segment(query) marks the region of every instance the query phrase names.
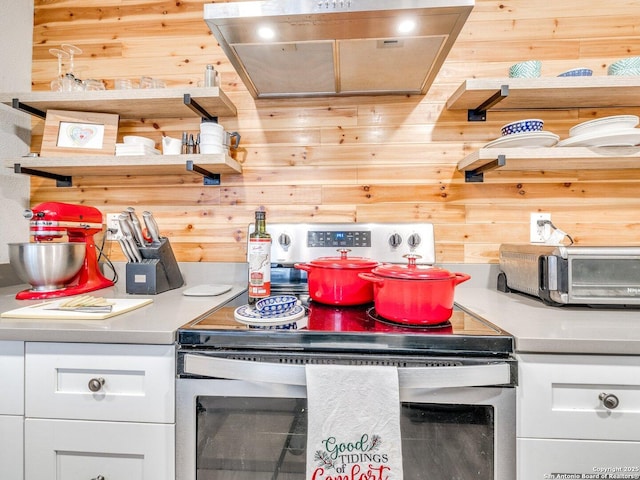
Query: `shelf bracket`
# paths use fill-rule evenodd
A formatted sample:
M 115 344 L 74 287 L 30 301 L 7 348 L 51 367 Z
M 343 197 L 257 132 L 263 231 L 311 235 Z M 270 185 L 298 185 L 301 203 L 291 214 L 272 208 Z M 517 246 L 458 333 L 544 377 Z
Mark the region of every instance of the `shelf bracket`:
M 468 122 L 475 122 L 486 121 L 486 111 L 501 101 L 508 96 L 509 92 L 509 85 L 501 85 L 500 89 L 483 103 L 476 108 L 468 110 Z
M 184 104 L 192 110 L 203 118 L 207 120 L 215 121 L 217 124 L 217 118 L 211 115 L 199 104 L 193 99 L 189 93 L 185 93 L 183 96 L 183 100 Z
M 506 165 L 506 155 L 498 155 L 497 159 L 490 162 L 478 168 L 473 170 L 465 171 L 465 182 L 470 183 L 482 183 L 484 179 L 484 172 L 486 172 Z
M 35 169 L 23 167 L 18 163 L 14 163 L 14 172 L 17 173 L 31 175 L 56 180 L 56 187 L 72 187 L 72 176 L 60 175 L 56 174 Z
M 189 171 L 195 172 L 203 176 L 203 184 L 206 186 L 219 186 L 221 183 L 221 179 L 220 174 L 216 174 L 194 164 L 192 160 L 186 160 L 186 170 Z
M 20 102 L 18 98 L 12 98 L 12 106 L 13 108 L 27 113 L 42 119 L 46 119 L 46 112 L 28 105 Z

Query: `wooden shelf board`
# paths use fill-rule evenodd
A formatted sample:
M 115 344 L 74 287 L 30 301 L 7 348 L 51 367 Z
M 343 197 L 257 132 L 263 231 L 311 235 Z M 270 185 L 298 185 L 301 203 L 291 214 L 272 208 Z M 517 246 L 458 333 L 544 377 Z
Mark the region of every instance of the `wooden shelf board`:
M 473 171 L 497 159 L 499 155 L 504 155 L 507 163 L 499 169 L 507 171 L 579 170 L 592 169 L 640 169 L 640 147 L 554 147 L 548 148 L 493 148 L 481 149 L 470 154 L 458 163 L 458 171 Z
M 451 110 L 464 110 L 475 109 L 498 91 L 502 85 L 509 85 L 509 95 L 490 109 L 495 110 L 524 109 L 541 109 L 614 107 L 637 106 L 640 89 L 640 76 L 593 76 L 591 77 L 558 77 L 469 79 L 463 82 L 447 101 L 447 108 Z
M 224 154 L 208 154 L 206 155 L 162 155 L 140 156 L 88 156 L 66 157 L 26 157 L 4 160 L 5 167 L 14 169 L 14 164 L 18 163 L 23 167 L 59 175 L 72 176 L 139 175 L 176 175 L 190 173 L 186 168 L 187 161 L 192 161 L 196 165 L 214 174 L 234 174 L 242 172 L 242 166 L 234 159 Z
M 119 114 L 122 119 L 148 118 L 175 118 L 199 116 L 184 103 L 184 94 L 188 94 L 208 113 L 212 116 L 237 116 L 236 108 L 223 91 L 216 87 L 203 88 L 192 87 L 181 89 L 138 89 L 71 92 L 46 92 L 0 93 L 0 102 L 12 106 L 13 99 L 17 98 L 21 103 L 45 112 L 50 109 L 107 113 Z

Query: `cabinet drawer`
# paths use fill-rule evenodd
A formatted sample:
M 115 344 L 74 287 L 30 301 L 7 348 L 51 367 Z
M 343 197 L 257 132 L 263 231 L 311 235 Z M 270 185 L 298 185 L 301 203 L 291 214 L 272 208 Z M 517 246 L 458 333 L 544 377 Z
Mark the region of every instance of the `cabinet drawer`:
M 175 473 L 174 450 L 174 426 L 166 424 L 147 424 L 120 422 L 106 422 L 30 419 L 25 419 L 25 478 L 32 480 L 66 480 L 103 478 L 110 480 L 173 480 Z
M 26 373 L 26 396 L 25 413 L 26 417 L 174 423 L 175 361 L 174 346 L 140 345 L 40 343 L 27 342 L 26 347 L 25 369 Z
M 535 480 L 559 478 L 611 478 L 640 478 L 640 442 L 613 441 L 524 439 L 520 438 L 516 441 L 518 454 L 517 461 L 517 480 Z M 567 474 L 564 477 L 557 474 Z
M 518 421 L 517 427 L 518 437 L 549 438 L 561 438 L 640 441 L 640 357 L 596 356 L 520 355 L 519 360 L 519 385 L 517 389 Z M 610 401 L 618 400 L 617 406 L 606 407 L 607 396 Z
M 0 341 L 0 384 L 2 392 L 0 395 L 0 414 L 13 415 L 23 415 L 24 411 L 24 342 L 18 341 Z
M 8 416 L 0 415 L 0 477 L 3 480 L 23 480 L 23 433 L 24 417 L 20 416 Z

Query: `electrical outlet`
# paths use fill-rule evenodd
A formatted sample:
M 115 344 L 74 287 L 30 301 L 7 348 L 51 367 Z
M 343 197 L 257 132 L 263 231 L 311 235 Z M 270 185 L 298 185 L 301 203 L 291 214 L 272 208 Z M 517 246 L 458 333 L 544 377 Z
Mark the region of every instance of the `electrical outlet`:
M 106 241 L 114 241 L 121 237 L 120 236 L 121 232 L 120 231 L 118 219 L 119 213 L 107 213 L 106 216 Z
M 550 238 L 552 231 L 550 223 L 551 221 L 551 213 L 530 213 L 530 243 L 545 243 Z M 547 222 L 541 224 L 539 224 L 543 221 Z

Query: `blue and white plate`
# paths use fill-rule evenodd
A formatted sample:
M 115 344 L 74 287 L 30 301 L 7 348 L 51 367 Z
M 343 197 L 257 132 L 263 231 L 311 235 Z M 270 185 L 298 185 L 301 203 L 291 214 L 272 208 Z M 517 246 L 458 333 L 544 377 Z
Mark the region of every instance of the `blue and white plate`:
M 592 76 L 593 72 L 591 69 L 585 68 L 576 68 L 569 70 L 559 74 L 558 77 L 569 77 L 588 76 Z
M 234 312 L 234 318 L 239 322 L 252 327 L 268 328 L 273 327 L 282 327 L 288 324 L 294 323 L 301 318 L 305 316 L 305 309 L 300 305 L 296 305 L 284 312 L 265 315 L 248 305 L 244 305 L 237 308 Z

